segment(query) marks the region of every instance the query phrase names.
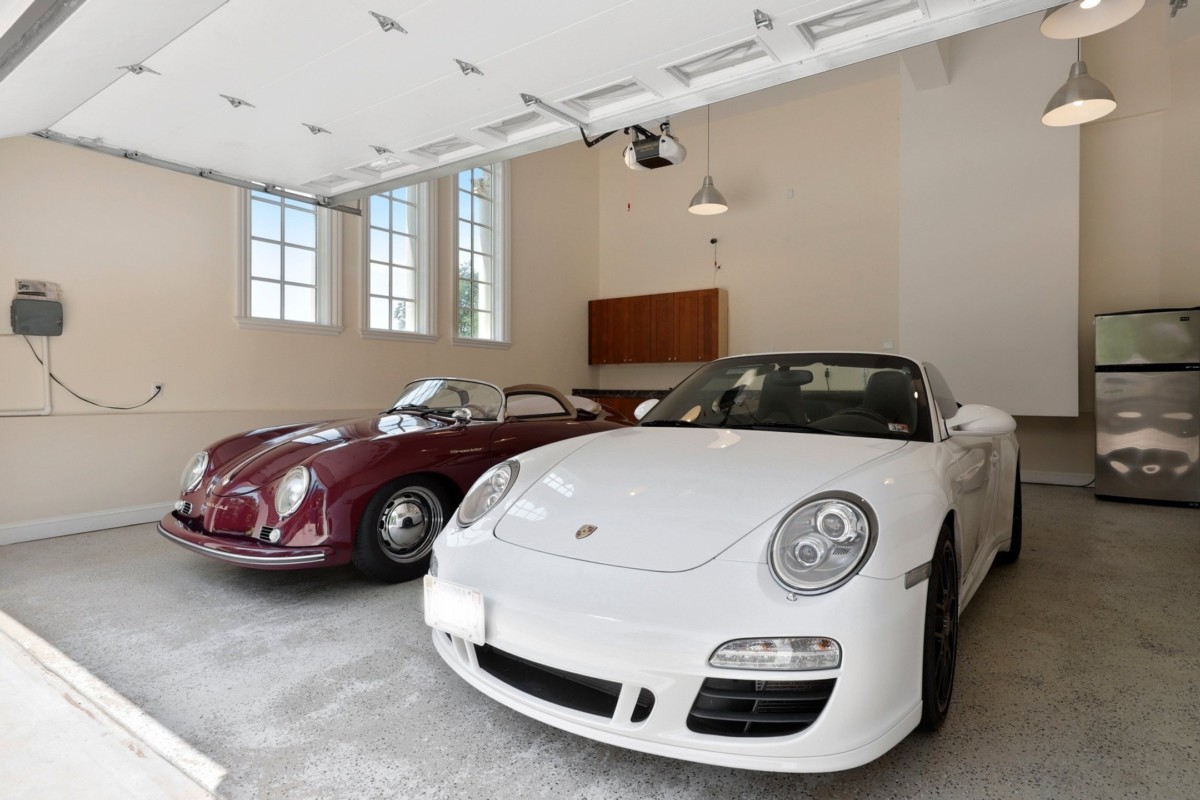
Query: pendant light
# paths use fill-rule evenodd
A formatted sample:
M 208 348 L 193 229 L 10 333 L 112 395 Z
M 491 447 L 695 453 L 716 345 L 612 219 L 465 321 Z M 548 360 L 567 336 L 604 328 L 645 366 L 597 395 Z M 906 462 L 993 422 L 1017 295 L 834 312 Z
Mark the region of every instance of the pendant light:
M 711 176 L 711 105 L 705 108 L 707 113 L 706 132 L 706 175 L 700 189 L 691 200 L 688 210 L 691 213 L 701 215 L 713 215 L 723 213 L 729 209 L 727 203 L 720 191 L 716 189 Z
M 1077 59 L 1070 69 L 1068 80 L 1054 94 L 1047 105 L 1042 118 L 1043 124 L 1054 127 L 1079 125 L 1101 118 L 1114 110 L 1117 104 L 1111 91 L 1101 82 L 1090 76 L 1082 59 L 1080 43 L 1077 39 Z
M 1054 39 L 1068 39 L 1086 37 L 1112 28 L 1135 16 L 1144 6 L 1146 0 L 1074 0 L 1076 1 L 1047 10 L 1040 29 L 1045 36 Z

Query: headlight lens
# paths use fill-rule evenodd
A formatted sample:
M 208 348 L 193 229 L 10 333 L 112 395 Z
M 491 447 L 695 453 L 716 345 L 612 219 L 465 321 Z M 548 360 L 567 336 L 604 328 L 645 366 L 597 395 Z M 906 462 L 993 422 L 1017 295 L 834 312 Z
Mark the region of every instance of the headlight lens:
M 302 466 L 297 466 L 288 471 L 280 482 L 275 493 L 275 510 L 280 517 L 288 516 L 296 510 L 306 495 L 311 482 L 309 468 Z
M 717 649 L 710 658 L 710 665 L 721 668 L 787 670 L 791 671 L 833 669 L 840 665 L 840 645 L 834 640 L 823 637 L 788 637 L 784 638 L 745 639 L 728 642 Z
M 513 461 L 507 461 L 495 466 L 479 478 L 468 492 L 458 510 L 458 523 L 463 526 L 469 526 L 482 517 L 502 499 L 516 479 L 518 472 L 518 464 Z
M 869 553 L 873 539 L 872 527 L 867 511 L 854 502 L 837 498 L 829 498 L 806 503 L 789 513 L 774 533 L 769 550 L 769 565 L 776 580 L 785 587 L 798 593 L 815 594 L 831 590 L 852 577 L 861 567 Z
M 181 489 L 183 493 L 194 491 L 199 485 L 207 469 L 210 457 L 206 451 L 201 451 L 192 457 L 184 469 L 181 480 Z

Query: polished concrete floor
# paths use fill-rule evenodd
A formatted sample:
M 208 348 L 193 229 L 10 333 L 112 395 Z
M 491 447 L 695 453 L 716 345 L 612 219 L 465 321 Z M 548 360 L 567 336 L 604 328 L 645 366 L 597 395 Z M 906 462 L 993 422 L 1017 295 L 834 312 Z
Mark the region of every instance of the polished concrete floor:
M 435 655 L 422 621 L 419 584 L 375 585 L 348 569 L 284 573 L 246 570 L 203 559 L 164 541 L 150 525 L 0 547 L 0 609 L 32 629 L 229 771 L 219 790 L 227 798 L 740 798 L 1196 798 L 1200 791 L 1200 510 L 1097 502 L 1090 490 L 1027 485 L 1024 554 L 1014 567 L 996 566 L 962 618 L 958 677 L 950 720 L 936 735 L 914 734 L 880 760 L 849 772 L 815 775 L 753 773 L 668 760 L 592 742 L 531 721 L 468 688 Z

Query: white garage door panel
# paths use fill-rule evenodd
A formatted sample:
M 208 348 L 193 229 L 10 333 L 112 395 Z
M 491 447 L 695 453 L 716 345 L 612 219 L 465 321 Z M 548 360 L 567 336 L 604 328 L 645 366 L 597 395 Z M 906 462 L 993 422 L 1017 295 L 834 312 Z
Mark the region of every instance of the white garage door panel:
M 141 62 L 188 30 L 226 2 L 220 0 L 88 0 L 36 49 L 26 57 L 0 85 L 0 136 L 18 135 L 50 127 L 107 86 L 123 78 L 133 77 L 117 67 Z M 98 36 L 95 32 L 111 25 L 122 32 L 120 36 Z M 36 80 L 25 80 L 24 75 L 37 75 Z

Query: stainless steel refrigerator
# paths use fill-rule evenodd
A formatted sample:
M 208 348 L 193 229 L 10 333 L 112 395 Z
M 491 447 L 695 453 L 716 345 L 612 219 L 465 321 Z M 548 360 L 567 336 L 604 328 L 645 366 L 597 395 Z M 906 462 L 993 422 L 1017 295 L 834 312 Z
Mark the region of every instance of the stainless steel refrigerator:
M 1148 310 L 1101 315 L 1095 317 L 1096 367 L 1096 496 L 1108 499 L 1139 500 L 1200 506 L 1200 308 Z

